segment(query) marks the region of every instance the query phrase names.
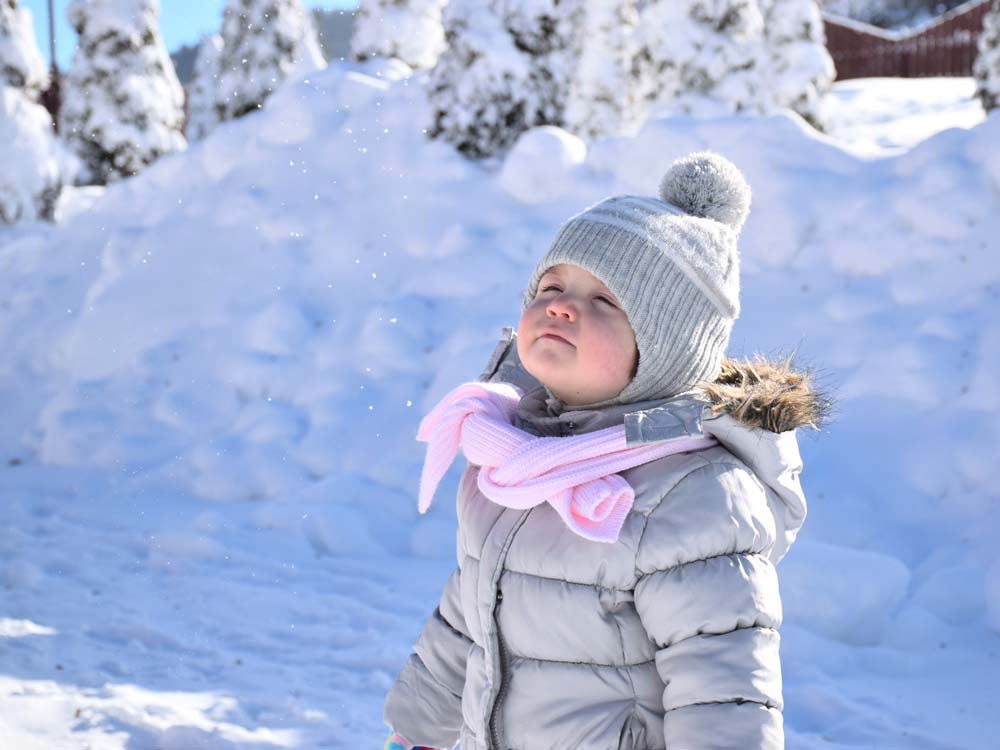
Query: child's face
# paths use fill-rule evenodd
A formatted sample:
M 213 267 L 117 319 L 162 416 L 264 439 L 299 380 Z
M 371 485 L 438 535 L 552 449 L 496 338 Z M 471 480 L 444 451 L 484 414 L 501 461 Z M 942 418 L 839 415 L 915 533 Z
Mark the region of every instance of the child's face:
M 554 395 L 566 404 L 584 404 L 615 397 L 631 381 L 638 356 L 634 334 L 624 311 L 618 301 L 601 281 L 580 267 L 569 264 L 560 264 L 547 270 L 540 280 L 536 297 L 521 316 L 518 327 L 517 345 L 519 358 L 526 370 L 551 390 Z M 544 336 L 549 331 L 558 332 L 566 341 Z

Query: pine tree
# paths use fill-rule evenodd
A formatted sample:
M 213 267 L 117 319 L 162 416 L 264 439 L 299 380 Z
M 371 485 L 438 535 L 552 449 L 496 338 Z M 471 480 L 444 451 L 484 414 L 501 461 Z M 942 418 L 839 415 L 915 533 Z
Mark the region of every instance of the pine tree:
M 447 0 L 412 0 L 404 4 L 394 0 L 362 0 L 355 15 L 351 43 L 351 54 L 355 60 L 362 61 L 374 57 L 394 57 L 401 60 L 414 69 L 428 69 L 434 66 L 445 47 L 442 20 L 442 12 Z
M 766 81 L 767 67 L 763 62 L 764 45 L 762 16 L 756 0 L 654 0 L 642 9 L 637 37 L 634 71 L 646 109 L 652 112 L 661 110 L 698 115 L 714 115 L 745 111 L 763 113 L 769 109 Z
M 636 87 L 632 71 L 634 34 L 638 21 L 635 0 L 584 0 L 583 17 L 580 33 L 576 35 L 575 73 L 570 77 L 564 115 L 564 127 L 584 139 L 613 134 L 634 133 L 639 124 Z
M 135 174 L 162 155 L 184 148 L 186 143 L 182 131 L 184 94 L 157 28 L 159 0 L 73 0 L 67 11 L 70 22 L 79 35 L 78 47 L 65 82 L 65 93 L 60 115 L 60 134 L 82 162 L 83 168 L 77 179 L 80 184 L 103 184 Z
M 816 0 L 762 0 L 764 30 L 769 62 L 767 89 L 771 92 L 774 106 L 791 108 L 818 129 L 822 129 L 821 99 L 831 89 L 836 73 L 832 58 L 827 50 L 822 15 Z
M 218 34 L 204 34 L 201 39 L 195 60 L 192 80 L 189 85 L 188 96 L 188 115 L 186 127 L 186 134 L 189 140 L 202 139 L 219 123 L 220 115 L 216 108 L 216 93 L 218 88 L 219 68 L 219 60 L 223 47 L 222 37 Z
M 428 76 L 428 97 L 432 110 L 432 121 L 427 137 L 444 139 L 470 158 L 488 158 L 508 149 L 520 133 L 531 127 L 548 124 L 562 125 L 569 79 L 577 51 L 572 40 L 582 17 L 580 1 L 534 0 L 451 0 L 444 10 L 444 23 L 447 48 Z
M 219 75 L 214 106 L 220 120 L 234 119 L 260 108 L 273 91 L 287 78 L 307 74 L 325 67 L 312 19 L 299 0 L 228 0 L 224 12 L 222 31 L 223 46 L 219 58 Z
M 989 112 L 1000 107 L 1000 0 L 994 0 L 984 19 L 983 30 L 978 40 L 978 53 L 974 66 L 974 75 L 976 82 L 976 95 L 980 100 L 984 109 Z
M 35 99 L 41 91 L 47 88 L 49 82 L 46 67 L 35 41 L 31 12 L 26 8 L 19 8 L 16 0 L 0 0 L 0 84 L 24 91 L 30 98 Z

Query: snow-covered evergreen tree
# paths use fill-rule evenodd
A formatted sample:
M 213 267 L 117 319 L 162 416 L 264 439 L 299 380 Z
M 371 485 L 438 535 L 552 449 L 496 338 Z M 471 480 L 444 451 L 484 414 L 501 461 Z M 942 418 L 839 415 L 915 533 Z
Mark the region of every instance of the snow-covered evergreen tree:
M 24 219 L 51 218 L 57 198 L 60 192 L 65 164 L 60 144 L 55 140 L 50 116 L 45 108 L 29 99 L 24 90 L 0 84 L 0 189 L 0 223 L 13 223 Z
M 188 114 L 186 128 L 186 134 L 189 140 L 201 139 L 220 122 L 220 114 L 216 107 L 219 72 L 219 60 L 224 45 L 220 34 L 204 34 L 199 45 L 194 64 L 193 76 L 188 88 Z
M 414 69 L 427 69 L 434 66 L 445 47 L 442 20 L 442 12 L 447 0 L 411 0 L 403 4 L 397 0 L 361 0 L 355 15 L 350 47 L 353 59 L 361 61 L 374 57 L 394 57 L 401 60 Z
M 427 77 L 427 96 L 432 112 L 427 137 L 443 139 L 470 158 L 484 158 L 512 144 L 517 134 L 526 129 L 537 108 L 530 98 L 525 84 L 529 76 L 530 64 L 526 54 L 515 47 L 505 30 L 493 0 L 450 0 L 443 13 L 446 48 Z
M 573 42 L 582 14 L 582 3 L 578 0 L 450 0 L 444 11 L 444 24 L 447 47 L 428 75 L 428 97 L 433 113 L 427 137 L 444 139 L 471 158 L 486 158 L 506 150 L 524 130 L 541 124 L 562 125 L 570 74 L 578 51 Z
M 822 129 L 821 99 L 831 88 L 836 72 L 832 58 L 826 48 L 825 33 L 821 12 L 816 0 L 762 0 L 765 40 L 768 51 L 769 65 L 767 87 L 772 96 L 774 106 L 792 108 L 818 129 Z
M 654 0 L 641 9 L 633 70 L 649 113 L 665 110 L 687 114 L 712 115 L 746 111 L 761 113 L 769 110 L 769 102 L 762 16 L 757 0 Z
M 214 106 L 220 120 L 233 119 L 260 108 L 271 93 L 287 78 L 307 74 L 325 67 L 326 63 L 322 55 L 311 15 L 305 10 L 299 0 L 226 0 L 221 35 L 224 42 L 219 57 L 219 75 Z
M 36 98 L 39 92 L 47 88 L 49 83 L 47 70 L 35 40 L 31 12 L 26 8 L 19 8 L 17 0 L 0 0 L 0 84 L 22 90 L 31 98 Z
M 994 0 L 985 17 L 983 30 L 978 40 L 978 53 L 974 66 L 974 75 L 976 82 L 976 94 L 987 113 L 1000 107 L 1000 0 Z
M 79 36 L 78 46 L 64 85 L 64 97 L 60 114 L 60 135 L 82 161 L 83 167 L 77 181 L 81 184 L 102 184 L 135 174 L 162 155 L 184 148 L 186 142 L 182 133 L 184 93 L 158 31 L 159 0 L 74 0 L 68 7 L 68 17 Z
M 577 51 L 574 73 L 570 76 L 564 114 L 564 128 L 586 140 L 609 134 L 634 133 L 640 123 L 637 91 L 632 70 L 634 34 L 638 21 L 635 0 L 584 0 L 582 23 L 576 38 Z

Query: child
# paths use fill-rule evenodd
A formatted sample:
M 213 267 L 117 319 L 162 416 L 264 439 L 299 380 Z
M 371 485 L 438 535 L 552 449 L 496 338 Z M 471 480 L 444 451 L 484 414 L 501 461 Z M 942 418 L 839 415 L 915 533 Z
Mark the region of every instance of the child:
M 392 733 L 385 747 L 403 750 L 420 745 L 465 750 L 776 750 L 784 746 L 779 638 L 782 610 L 775 567 L 793 542 L 806 516 L 795 427 L 818 427 L 830 405 L 790 363 L 736 362 L 723 357 L 739 307 L 738 235 L 749 211 L 750 189 L 735 165 L 710 151 L 676 160 L 660 183 L 659 198 L 616 195 L 590 207 L 565 223 L 529 281 L 516 336 L 509 326 L 480 381 L 458 386 L 424 418 L 417 438 L 430 442 L 419 494 L 422 512 L 459 446 L 469 461 L 458 490 L 458 564 L 386 700 L 383 716 Z

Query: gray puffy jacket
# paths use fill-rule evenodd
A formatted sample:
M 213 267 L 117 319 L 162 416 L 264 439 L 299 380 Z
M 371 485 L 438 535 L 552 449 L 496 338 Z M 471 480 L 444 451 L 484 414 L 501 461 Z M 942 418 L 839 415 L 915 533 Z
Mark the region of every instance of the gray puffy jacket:
M 509 381 L 525 389 L 514 424 L 535 435 L 557 436 L 583 433 L 625 422 L 628 444 L 710 432 L 721 444 L 704 450 L 667 456 L 621 473 L 635 491 L 635 502 L 615 544 L 592 542 L 572 533 L 547 502 L 525 511 L 495 505 L 477 490 L 477 466 L 468 464 L 457 491 L 457 565 L 384 704 L 384 722 L 413 743 L 445 748 L 460 742 L 461 750 L 778 750 L 783 747 L 782 690 L 779 648 L 782 609 L 775 566 L 791 546 L 807 512 L 799 478 L 801 463 L 794 427 L 816 423 L 822 407 L 803 374 L 760 362 L 756 366 L 726 361 L 716 389 L 694 390 L 668 399 L 595 410 L 574 410 L 554 401 L 518 361 L 513 328 L 508 327 L 480 380 Z

